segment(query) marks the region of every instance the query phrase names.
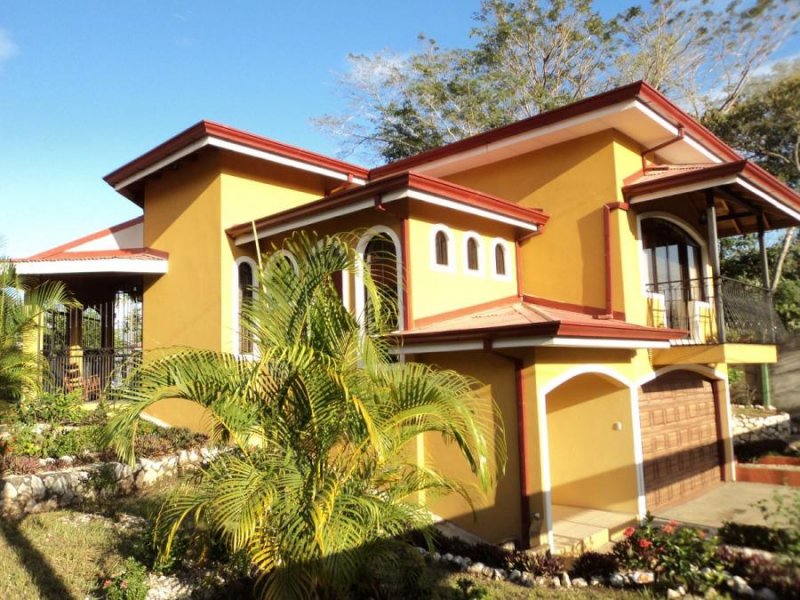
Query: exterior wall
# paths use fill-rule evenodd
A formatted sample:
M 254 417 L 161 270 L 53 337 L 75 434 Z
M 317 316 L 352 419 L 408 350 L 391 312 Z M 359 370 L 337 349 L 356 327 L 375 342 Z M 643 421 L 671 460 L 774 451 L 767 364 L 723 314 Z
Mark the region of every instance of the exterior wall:
M 143 343 L 145 350 L 179 345 L 218 350 L 221 344 L 219 324 L 221 316 L 220 280 L 219 267 L 221 263 L 220 240 L 221 235 L 219 157 L 215 152 L 199 155 L 197 161 L 184 163 L 176 170 L 162 177 L 148 180 L 146 189 L 144 207 L 144 245 L 169 252 L 169 273 L 145 282 L 143 298 Z
M 410 270 L 412 282 L 410 298 L 414 320 L 494 300 L 517 295 L 516 261 L 514 239 L 509 232 L 499 228 L 492 230 L 478 220 L 456 222 L 445 220 L 440 222 L 415 218 L 409 220 L 409 248 Z M 435 264 L 434 242 L 435 228 L 440 224 L 448 226 L 448 233 L 453 239 L 450 248 L 450 268 L 443 268 Z M 467 232 L 477 233 L 480 240 L 481 263 L 479 273 L 468 272 L 466 250 Z M 494 243 L 498 237 L 504 240 L 506 252 L 506 277 L 500 278 L 494 275 Z
M 614 140 L 618 133 L 606 131 L 460 173 L 447 177 L 454 182 L 496 195 L 524 206 L 542 208 L 552 216 L 541 234 L 522 245 L 522 286 L 524 293 L 568 303 L 601 308 L 605 303 L 603 218 L 602 205 L 615 201 L 619 192 L 615 170 Z M 617 297 L 621 297 L 621 286 L 618 282 Z
M 486 400 L 485 408 L 489 410 L 492 396 L 500 408 L 505 426 L 508 457 L 505 472 L 495 487 L 484 496 L 479 490 L 477 482 L 455 444 L 446 441 L 439 435 L 426 435 L 424 442 L 425 463 L 439 469 L 446 475 L 466 483 L 472 493 L 475 506 L 475 517 L 467 501 L 457 495 L 440 498 L 428 498 L 429 506 L 434 513 L 492 542 L 496 542 L 519 537 L 521 522 L 520 512 L 519 459 L 516 431 L 516 400 L 514 371 L 512 363 L 505 359 L 488 354 L 475 352 L 432 354 L 418 359 L 442 368 L 452 369 L 481 381 L 480 393 Z
M 618 382 L 611 382 L 598 374 L 578 375 L 547 394 L 546 401 L 550 467 L 553 504 L 577 507 L 583 507 L 635 514 L 637 510 L 637 478 L 635 461 L 630 389 Z
M 274 214 L 318 199 L 325 194 L 324 183 L 320 177 L 298 172 L 282 166 L 269 164 L 246 156 L 222 154 L 220 234 L 219 238 L 221 262 L 216 266 L 219 270 L 221 327 L 220 334 L 220 349 L 234 352 L 236 305 L 238 298 L 236 259 L 243 255 L 256 259 L 256 244 L 243 248 L 235 246 L 223 231 L 228 227 Z M 261 247 L 264 252 L 268 247 Z

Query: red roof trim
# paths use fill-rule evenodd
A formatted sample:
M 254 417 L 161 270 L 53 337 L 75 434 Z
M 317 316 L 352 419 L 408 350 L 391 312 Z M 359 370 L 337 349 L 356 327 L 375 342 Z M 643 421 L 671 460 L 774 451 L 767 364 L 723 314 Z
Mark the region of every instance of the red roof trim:
M 68 252 L 61 252 L 55 253 L 45 256 L 38 255 L 21 259 L 16 259 L 12 262 L 18 263 L 37 262 L 60 261 L 70 260 L 107 259 L 125 258 L 132 259 L 154 259 L 159 260 L 168 259 L 170 253 L 163 251 L 157 250 L 150 248 L 131 248 L 129 249 Z
M 434 324 L 438 322 L 460 317 L 479 312 L 519 302 L 519 297 L 515 296 L 509 296 L 466 307 L 444 312 L 414 320 L 413 323 L 414 327 L 423 327 Z
M 51 255 L 60 253 L 77 246 L 118 232 L 136 225 L 143 223 L 143 215 L 133 219 L 93 233 L 87 235 L 58 246 L 30 256 L 23 260 L 39 259 L 48 257 Z
M 244 145 L 254 149 L 270 152 L 316 166 L 330 169 L 342 173 L 366 178 L 369 172 L 366 168 L 332 158 L 290 145 L 214 122 L 203 120 L 108 174 L 103 178 L 108 184 L 115 186 L 126 179 L 179 151 L 190 144 L 207 136 L 220 138 L 227 141 Z
M 688 135 L 700 141 L 721 158 L 729 161 L 741 160 L 740 156 L 719 138 L 672 103 L 663 95 L 644 81 L 639 81 L 540 114 L 403 159 L 370 170 L 370 178 L 384 176 L 471 150 L 504 139 L 611 106 L 627 100 L 637 99 L 675 125 L 682 124 Z
M 493 196 L 445 181 L 411 172 L 405 172 L 393 176 L 380 179 L 354 189 L 344 190 L 299 207 L 287 210 L 255 221 L 256 229 L 267 226 L 274 226 L 336 208 L 364 198 L 371 197 L 404 186 L 419 191 L 439 195 L 478 208 L 538 225 L 544 225 L 550 217 L 541 210 L 522 207 L 497 197 Z M 253 223 L 242 223 L 231 227 L 226 230 L 229 236 L 233 237 L 252 232 Z

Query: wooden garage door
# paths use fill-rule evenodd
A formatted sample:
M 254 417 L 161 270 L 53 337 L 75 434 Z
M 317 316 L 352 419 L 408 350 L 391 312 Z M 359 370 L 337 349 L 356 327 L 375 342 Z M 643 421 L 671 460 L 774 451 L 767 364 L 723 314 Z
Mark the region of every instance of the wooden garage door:
M 712 384 L 696 373 L 685 371 L 675 371 L 664 375 L 642 386 L 639 397 L 642 435 L 646 500 L 648 510 L 700 493 L 719 483 L 721 479 L 721 447 L 719 443 L 716 406 Z

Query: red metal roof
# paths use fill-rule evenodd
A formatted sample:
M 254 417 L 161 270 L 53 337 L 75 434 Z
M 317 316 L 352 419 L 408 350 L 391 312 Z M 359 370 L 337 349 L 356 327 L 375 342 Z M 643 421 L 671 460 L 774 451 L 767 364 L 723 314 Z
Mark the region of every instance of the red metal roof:
M 626 100 L 638 99 L 672 123 L 682 125 L 686 133 L 699 140 L 718 156 L 727 161 L 741 160 L 741 156 L 707 129 L 672 103 L 663 95 L 644 81 L 640 81 L 549 111 L 442 146 L 370 170 L 370 178 L 383 176 L 405 170 L 446 157 L 453 156 L 504 139 L 548 126 L 561 121 L 605 108 Z
M 150 248 L 130 248 L 119 250 L 104 250 L 72 252 L 65 251 L 48 254 L 45 256 L 39 255 L 18 259 L 14 259 L 13 262 L 19 263 L 59 261 L 84 260 L 126 259 L 143 260 L 164 260 L 168 259 L 168 253 Z
M 645 341 L 665 341 L 686 337 L 687 331 L 643 326 L 616 319 L 602 319 L 595 315 L 532 303 L 515 297 L 506 299 L 491 307 L 476 307 L 474 311 L 448 318 L 445 314 L 442 318 L 432 317 L 426 318 L 423 324 L 410 330 L 396 332 L 396 336 L 407 342 L 456 341 L 523 336 L 582 337 Z

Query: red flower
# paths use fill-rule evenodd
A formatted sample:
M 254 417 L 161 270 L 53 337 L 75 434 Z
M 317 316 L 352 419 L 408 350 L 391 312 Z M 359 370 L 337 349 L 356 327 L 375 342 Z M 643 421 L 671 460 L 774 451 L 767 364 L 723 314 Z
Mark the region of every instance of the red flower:
M 627 538 L 631 537 L 635 532 L 636 531 L 634 527 L 628 527 L 623 531 L 623 535 Z
M 652 542 L 649 540 L 645 539 L 641 539 L 640 538 L 639 543 L 640 548 L 645 549 L 650 548 L 648 547 L 652 546 Z
M 699 530 L 697 534 L 700 539 L 702 540 L 706 539 L 707 536 L 707 532 L 703 530 Z
M 670 535 L 674 533 L 675 529 L 674 525 L 668 524 L 667 524 L 662 527 L 662 530 L 665 534 Z
M 112 583 L 113 582 L 109 579 L 106 579 L 103 583 L 103 589 L 107 589 Z

